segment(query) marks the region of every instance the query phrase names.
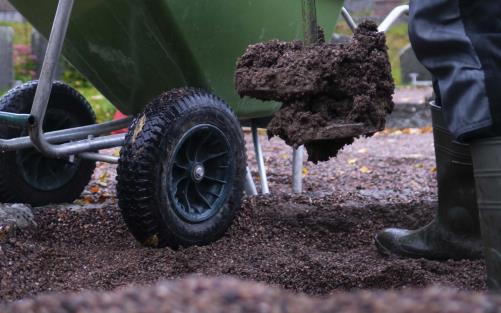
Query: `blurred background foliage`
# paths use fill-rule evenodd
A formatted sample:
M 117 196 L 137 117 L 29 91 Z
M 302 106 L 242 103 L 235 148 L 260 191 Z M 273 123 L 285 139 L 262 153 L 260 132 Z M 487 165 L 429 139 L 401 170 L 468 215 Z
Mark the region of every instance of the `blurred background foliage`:
M 0 22 L 0 26 L 9 26 L 13 28 L 14 32 L 14 47 L 13 51 L 15 80 L 19 84 L 31 80 L 36 79 L 37 60 L 36 56 L 32 53 L 31 46 L 31 41 L 32 27 L 29 23 L 9 22 Z M 82 75 L 67 61 L 63 59 L 63 72 L 59 79 L 70 85 L 81 93 L 89 102 L 93 108 L 96 114 L 98 122 L 110 121 L 115 113 L 114 106 Z

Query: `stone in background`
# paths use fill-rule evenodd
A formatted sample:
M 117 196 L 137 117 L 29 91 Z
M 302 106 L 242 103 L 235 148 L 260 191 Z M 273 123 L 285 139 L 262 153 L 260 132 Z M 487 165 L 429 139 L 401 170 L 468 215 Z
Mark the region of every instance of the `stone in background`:
M 23 204 L 0 204 L 0 242 L 6 237 L 11 234 L 16 232 L 16 230 L 21 229 L 29 229 L 33 228 L 37 226 L 35 219 L 30 206 Z M 1 246 L 0 249 L 1 252 Z
M 10 89 L 14 82 L 13 57 L 13 37 L 14 33 L 11 27 L 7 27 L 1 26 L 0 29 L 0 91 L 4 91 Z
M 21 22 L 25 21 L 21 14 L 19 14 L 11 4 L 6 0 L 0 0 L 0 21 L 11 22 Z
M 36 78 L 39 78 L 41 71 L 47 47 L 48 42 L 43 35 L 34 29 L 33 30 L 31 38 L 32 52 L 34 56 L 35 54 L 37 64 L 36 71 Z M 57 79 L 61 77 L 63 73 L 64 69 L 61 61 L 59 64 L 56 70 L 55 79 Z
M 401 72 L 401 77 L 402 83 L 412 83 L 412 73 L 417 74 L 417 81 L 431 81 L 432 77 L 431 73 L 420 63 L 415 54 L 410 44 L 409 44 L 400 51 L 399 53 Z

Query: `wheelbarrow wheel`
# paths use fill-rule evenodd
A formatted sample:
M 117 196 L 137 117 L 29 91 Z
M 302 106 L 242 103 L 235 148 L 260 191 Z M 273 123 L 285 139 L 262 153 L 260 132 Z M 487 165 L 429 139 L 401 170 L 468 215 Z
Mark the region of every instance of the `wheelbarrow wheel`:
M 0 153 L 0 202 L 9 203 L 17 202 L 26 203 L 36 206 L 50 204 L 71 202 L 79 196 L 90 180 L 95 167 L 95 161 L 83 160 L 75 157 L 72 163 L 68 158 L 55 159 L 45 157 L 34 148 Z M 91 107 L 84 97 L 75 90 L 62 82 L 54 82 L 43 127 L 45 132 L 87 125 L 95 123 L 95 115 Z M 0 111 L 19 113 L 30 113 L 38 81 L 31 81 L 16 87 L 0 98 Z M 27 130 L 22 130 L 0 126 L 0 137 L 6 139 L 28 135 Z
M 117 190 L 121 211 L 128 227 L 137 240 L 144 245 L 154 247 L 204 245 L 219 239 L 229 227 L 240 208 L 246 167 L 246 158 L 244 140 L 239 122 L 228 105 L 216 96 L 198 89 L 179 89 L 164 94 L 156 98 L 148 105 L 143 113 L 136 117 L 130 127 L 122 150 L 118 167 Z

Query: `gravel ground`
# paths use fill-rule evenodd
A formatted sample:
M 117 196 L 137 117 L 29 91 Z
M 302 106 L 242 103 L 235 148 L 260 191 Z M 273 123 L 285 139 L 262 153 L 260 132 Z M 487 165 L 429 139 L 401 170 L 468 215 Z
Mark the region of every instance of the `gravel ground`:
M 338 293 L 325 297 L 310 297 L 251 282 L 242 282 L 231 278 L 213 279 L 191 277 L 178 281 L 162 282 L 150 287 L 129 287 L 123 290 L 107 293 L 92 292 L 70 295 L 43 296 L 9 305 L 4 308 L 5 313 L 117 313 L 134 313 L 138 312 L 153 313 L 174 313 L 185 312 L 196 313 L 257 312 L 284 313 L 325 312 L 362 313 L 366 312 L 377 313 L 394 313 L 398 312 L 415 313 L 479 313 L 484 312 L 489 313 L 500 312 L 501 300 L 500 296 L 461 292 L 452 289 L 432 288 L 421 290 L 389 291 L 360 291 L 352 293 Z
M 71 205 L 34 209 L 38 229 L 5 239 L 0 243 L 0 302 L 7 302 L 48 292 L 92 290 L 111 290 L 131 283 L 150 284 L 158 280 L 178 278 L 193 273 L 214 276 L 229 275 L 261 282 L 312 295 L 317 295 L 362 288 L 378 289 L 422 287 L 438 284 L 468 290 L 485 290 L 483 261 L 456 261 L 438 262 L 423 260 L 405 260 L 379 256 L 373 244 L 373 234 L 386 226 L 416 227 L 430 221 L 436 205 L 435 176 L 432 137 L 430 133 L 418 134 L 413 130 L 377 135 L 373 138 L 360 140 L 340 153 L 336 159 L 318 165 L 306 164 L 304 171 L 305 194 L 301 195 L 290 195 L 291 149 L 276 139 L 268 140 L 262 138 L 272 195 L 261 196 L 246 199 L 240 216 L 224 238 L 209 246 L 188 248 L 180 251 L 147 249 L 138 245 L 126 229 L 116 204 L 113 166 L 99 165 L 93 180 L 80 199 Z M 255 161 L 250 157 L 249 163 L 256 176 Z M 248 151 L 253 148 L 248 137 Z

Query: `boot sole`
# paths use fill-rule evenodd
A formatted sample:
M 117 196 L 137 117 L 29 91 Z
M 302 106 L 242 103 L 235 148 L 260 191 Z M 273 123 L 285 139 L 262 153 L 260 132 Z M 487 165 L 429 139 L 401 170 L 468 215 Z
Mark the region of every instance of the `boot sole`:
M 377 236 L 375 236 L 374 239 L 375 244 L 378 251 L 378 252 L 384 256 L 388 257 L 391 256 L 401 256 L 392 252 L 382 244 L 381 244 L 377 238 Z

